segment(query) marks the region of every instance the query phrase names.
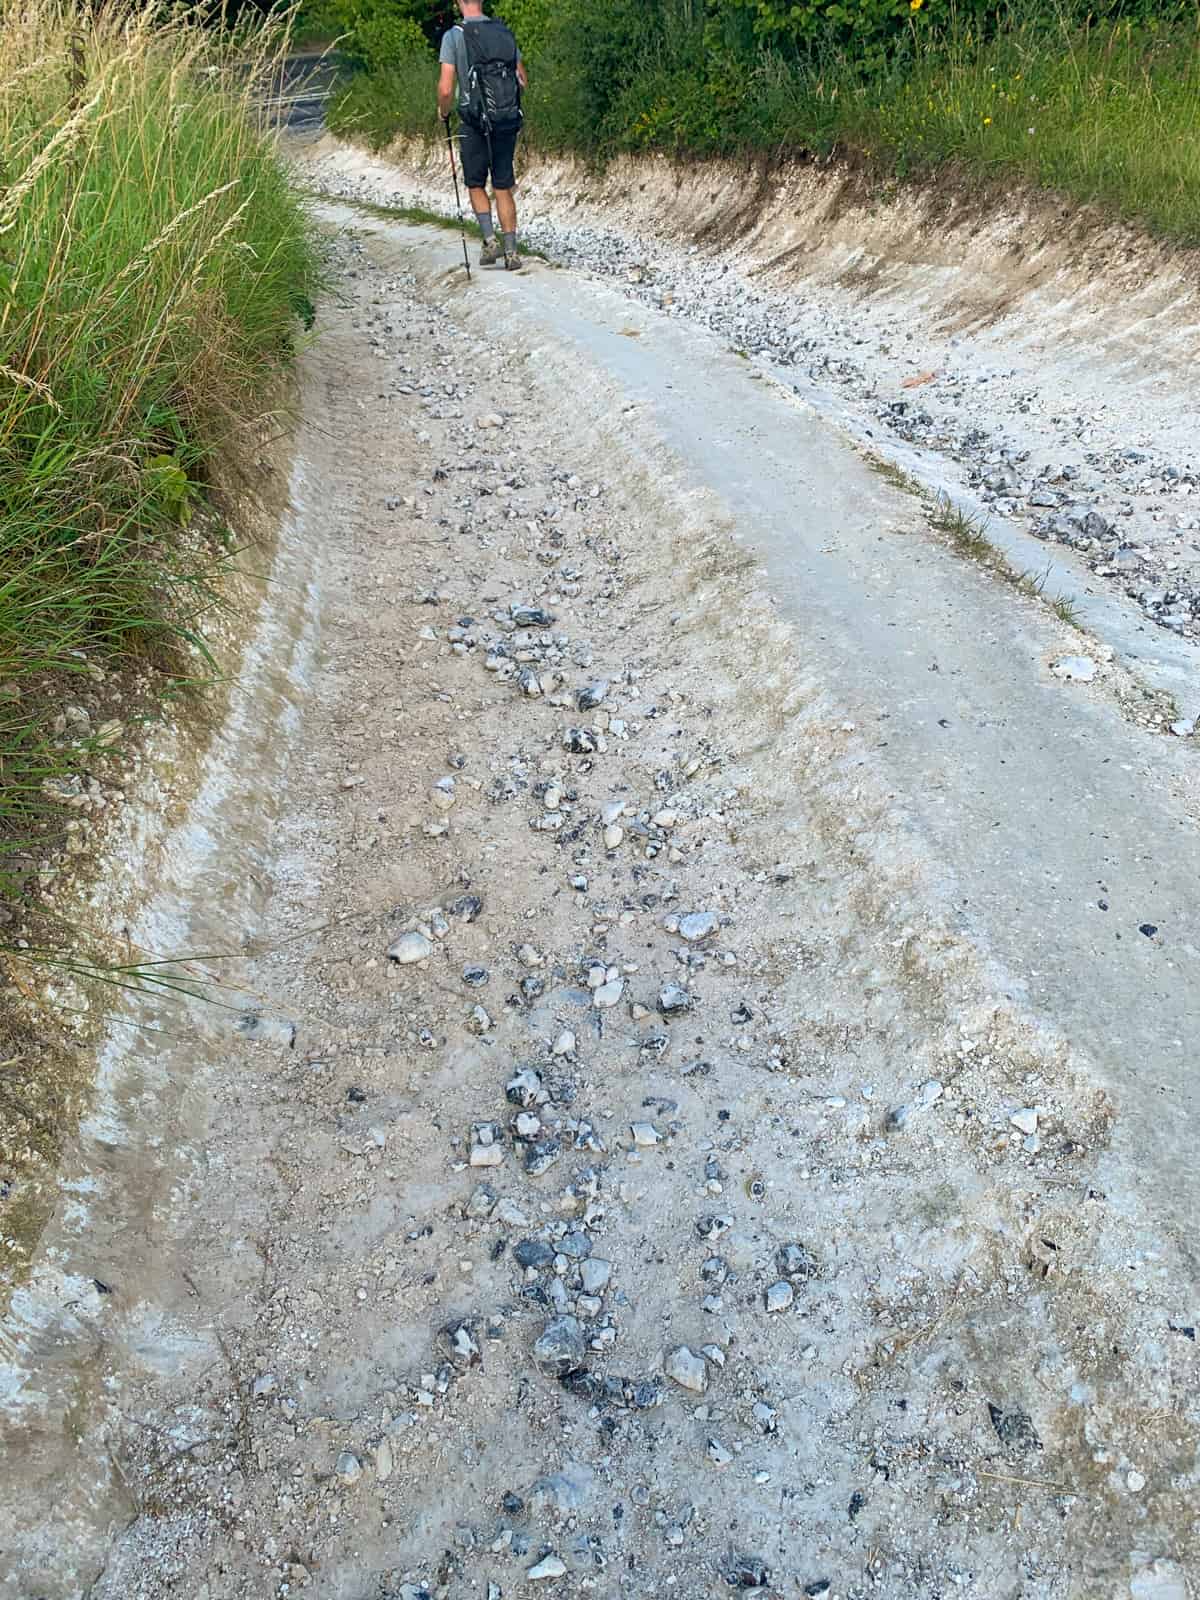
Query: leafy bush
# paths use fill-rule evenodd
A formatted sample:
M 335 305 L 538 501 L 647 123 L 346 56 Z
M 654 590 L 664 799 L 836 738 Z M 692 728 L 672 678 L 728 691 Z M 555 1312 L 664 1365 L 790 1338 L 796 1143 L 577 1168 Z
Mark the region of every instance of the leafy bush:
M 431 52 L 424 48 L 421 54 L 409 52 L 388 69 L 354 76 L 333 96 L 327 109 L 327 122 L 332 131 L 348 137 L 360 139 L 372 149 L 382 150 L 399 134 L 418 135 L 436 133 L 435 66 Z
M 559 23 L 562 9 L 561 0 L 497 0 L 487 9 L 507 23 L 516 36 L 526 58 L 537 59 L 547 47 Z
M 345 0 L 346 19 L 341 48 L 348 59 L 370 70 L 389 71 L 405 56 L 428 54 L 428 41 L 408 5 L 400 6 L 396 0 Z
M 1200 31 L 1195 10 L 1174 0 L 830 0 L 560 0 L 495 0 L 523 40 L 531 68 L 525 141 L 542 149 L 580 152 L 597 161 L 628 149 L 729 156 L 764 151 L 777 155 L 842 150 L 859 162 L 900 177 L 927 172 L 948 161 L 988 178 L 1007 173 L 1105 205 L 1185 240 L 1200 242 Z M 375 144 L 429 128 L 428 90 L 401 64 L 384 87 L 356 86 L 346 103 Z

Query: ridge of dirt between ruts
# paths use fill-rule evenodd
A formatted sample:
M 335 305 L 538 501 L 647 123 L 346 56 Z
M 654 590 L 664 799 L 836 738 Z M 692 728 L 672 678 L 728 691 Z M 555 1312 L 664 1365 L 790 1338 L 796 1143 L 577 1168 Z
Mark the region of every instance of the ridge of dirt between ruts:
M 1080 211 L 1064 222 L 1054 205 L 1029 198 L 986 218 L 914 188 L 866 198 L 838 177 L 808 165 L 750 174 L 736 163 L 674 163 L 663 158 L 624 158 L 599 173 L 583 163 L 532 156 L 524 160 L 520 186 L 523 234 L 551 257 L 624 281 L 629 296 L 703 325 L 753 359 L 768 362 L 865 444 L 895 453 L 921 481 L 1034 546 L 1020 563 L 1037 566 L 1037 542 L 1056 552 L 1089 591 L 1122 595 L 1142 622 L 1143 645 L 1132 653 L 1153 658 L 1167 635 L 1200 642 L 1200 478 L 1190 373 L 1200 339 L 1194 257 Z M 325 192 L 454 212 L 443 149 L 396 143 L 384 160 L 328 137 L 296 155 Z M 1176 732 L 1195 732 L 1195 706 L 1188 704 Z
M 92 1597 L 495 1596 L 532 1582 L 552 1593 L 864 1596 L 1184 1597 L 1195 1560 L 1196 1356 L 1182 1263 L 1094 1183 L 1111 1113 L 1068 1048 L 1013 1011 L 998 975 L 947 926 L 937 886 L 805 642 L 780 622 L 708 498 L 673 479 L 669 457 L 638 458 L 608 393 L 575 384 L 568 368 L 478 355 L 451 294 L 416 285 L 399 250 L 365 230 L 343 246 L 347 301 L 310 359 L 305 451 L 325 493 L 326 655 L 278 822 L 273 891 L 251 976 L 296 1029 L 294 1046 L 231 1041 L 225 1065 L 203 1076 L 208 1111 L 171 1224 L 170 1276 L 187 1278 L 165 1318 L 177 1368 L 129 1385 L 83 1446 L 112 1448 L 140 1513 L 112 1549 Z

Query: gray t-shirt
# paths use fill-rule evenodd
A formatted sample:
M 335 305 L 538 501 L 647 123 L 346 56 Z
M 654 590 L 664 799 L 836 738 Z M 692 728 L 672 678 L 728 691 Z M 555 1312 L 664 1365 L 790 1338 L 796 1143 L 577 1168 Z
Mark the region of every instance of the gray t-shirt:
M 440 50 L 440 64 L 455 66 L 457 78 L 459 113 L 462 114 L 469 101 L 469 80 L 470 68 L 463 28 L 472 26 L 474 22 L 490 20 L 486 18 L 468 19 L 446 31 L 442 39 Z M 523 59 L 518 47 L 517 58 L 519 64 Z

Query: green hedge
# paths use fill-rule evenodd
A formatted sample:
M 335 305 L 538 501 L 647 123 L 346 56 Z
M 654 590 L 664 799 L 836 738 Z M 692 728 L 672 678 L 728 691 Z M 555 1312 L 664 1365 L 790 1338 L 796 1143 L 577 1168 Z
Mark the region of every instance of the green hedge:
M 494 0 L 524 44 L 533 79 L 527 101 L 526 144 L 601 160 L 624 150 L 656 150 L 690 156 L 841 154 L 891 177 L 926 174 L 948 163 L 985 179 L 1016 178 L 1100 204 L 1185 241 L 1200 242 L 1200 35 L 1195 7 L 1147 0 L 1042 0 L 1025 5 L 956 0 L 559 0 Z M 352 83 L 333 106 L 332 125 L 382 146 L 395 134 L 431 131 L 434 60 L 428 47 L 413 45 L 382 71 Z M 430 6 L 410 0 L 416 22 L 428 22 Z

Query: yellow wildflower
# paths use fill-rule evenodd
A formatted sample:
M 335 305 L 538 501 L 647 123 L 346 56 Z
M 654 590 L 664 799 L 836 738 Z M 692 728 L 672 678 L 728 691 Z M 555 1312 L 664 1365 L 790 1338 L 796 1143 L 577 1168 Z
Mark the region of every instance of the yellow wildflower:
M 910 0 L 910 10 L 916 12 L 920 10 L 924 4 L 924 0 Z

